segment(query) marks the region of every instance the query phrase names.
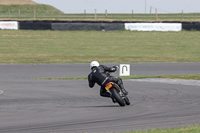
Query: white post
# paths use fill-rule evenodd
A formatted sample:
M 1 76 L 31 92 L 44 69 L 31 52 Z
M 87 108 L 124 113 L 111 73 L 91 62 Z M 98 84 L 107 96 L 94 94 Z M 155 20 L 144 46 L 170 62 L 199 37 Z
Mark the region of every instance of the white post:
M 132 20 L 134 16 L 134 10 L 132 10 Z
M 9 18 L 11 18 L 11 12 L 9 7 Z
M 21 12 L 19 8 L 18 11 L 18 17 L 20 17 Z
M 36 17 L 36 12 L 34 7 L 33 12 L 33 16 L 35 20 Z
M 155 9 L 156 15 L 156 20 L 158 20 L 158 15 L 157 8 Z
M 145 1 L 145 15 L 146 13 L 146 0 Z
M 182 9 L 182 19 L 184 19 L 184 14 Z
M 96 12 L 96 8 L 94 9 L 95 11 L 95 20 L 97 17 Z
M 60 13 L 60 11 L 58 15 L 59 15 L 59 19 L 60 21 L 60 16 L 61 18 Z
M 105 10 L 105 17 L 107 17 L 107 10 Z
M 84 10 L 84 18 L 86 18 L 86 10 Z
M 152 12 L 152 5 L 150 8 L 150 15 Z

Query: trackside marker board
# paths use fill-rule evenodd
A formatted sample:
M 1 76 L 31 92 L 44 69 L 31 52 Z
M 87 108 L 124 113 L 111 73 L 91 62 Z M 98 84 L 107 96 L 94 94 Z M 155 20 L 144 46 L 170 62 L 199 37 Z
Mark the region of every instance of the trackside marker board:
M 130 76 L 130 64 L 120 64 L 119 76 Z
M 18 30 L 19 29 L 18 22 L 16 21 L 0 21 L 0 29 L 5 30 Z
M 181 31 L 182 29 L 182 24 L 180 23 L 125 23 L 125 28 L 126 30 L 137 31 Z

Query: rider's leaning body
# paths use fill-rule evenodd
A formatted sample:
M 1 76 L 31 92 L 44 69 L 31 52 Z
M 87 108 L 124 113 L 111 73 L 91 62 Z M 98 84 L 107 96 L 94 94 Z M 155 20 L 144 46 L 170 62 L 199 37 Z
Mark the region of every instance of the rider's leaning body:
M 113 82 L 119 85 L 120 88 L 122 89 L 123 93 L 127 95 L 128 93 L 125 89 L 123 85 L 123 83 L 121 79 L 122 78 L 116 77 L 114 77 L 107 73 L 112 72 L 113 72 L 117 71 L 118 67 L 118 66 L 109 67 L 102 65 L 98 65 L 100 64 L 96 61 L 92 61 L 90 64 L 91 72 L 88 76 L 89 87 L 91 88 L 95 87 L 94 86 L 96 82 L 100 87 L 101 85 L 100 94 L 101 96 L 106 97 L 111 97 L 110 93 L 108 93 L 105 89 L 105 85 L 110 82 Z

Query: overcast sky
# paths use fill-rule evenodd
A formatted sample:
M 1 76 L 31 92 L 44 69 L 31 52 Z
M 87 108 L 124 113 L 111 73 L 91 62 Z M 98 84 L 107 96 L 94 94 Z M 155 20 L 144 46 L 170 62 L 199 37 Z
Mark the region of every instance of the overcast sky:
M 46 4 L 51 5 L 66 13 L 83 13 L 85 9 L 87 13 L 94 13 L 94 9 L 96 9 L 97 13 L 104 13 L 106 9 L 108 13 L 131 13 L 133 9 L 135 13 L 150 13 L 150 9 L 152 13 L 155 13 L 155 8 L 157 8 L 159 14 L 160 13 L 179 13 L 183 11 L 185 13 L 193 13 L 200 12 L 200 0 L 32 0 L 38 3 Z

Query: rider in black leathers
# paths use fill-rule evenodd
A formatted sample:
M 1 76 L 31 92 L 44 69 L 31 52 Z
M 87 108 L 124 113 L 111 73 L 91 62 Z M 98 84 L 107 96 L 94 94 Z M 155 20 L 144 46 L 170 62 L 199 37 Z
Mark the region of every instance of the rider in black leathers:
M 110 82 L 113 82 L 119 85 L 119 86 L 122 90 L 125 95 L 129 94 L 128 93 L 125 89 L 122 81 L 121 78 L 117 77 L 114 77 L 108 74 L 108 72 L 113 72 L 117 71 L 118 67 L 118 66 L 109 67 L 102 65 L 98 65 L 100 64 L 96 61 L 92 61 L 94 62 L 91 62 L 90 66 L 92 71 L 91 72 L 88 76 L 89 87 L 91 88 L 94 87 L 95 83 L 97 83 L 100 87 L 101 85 L 100 94 L 103 97 L 111 97 L 110 93 L 108 93 L 105 89 L 105 85 Z

